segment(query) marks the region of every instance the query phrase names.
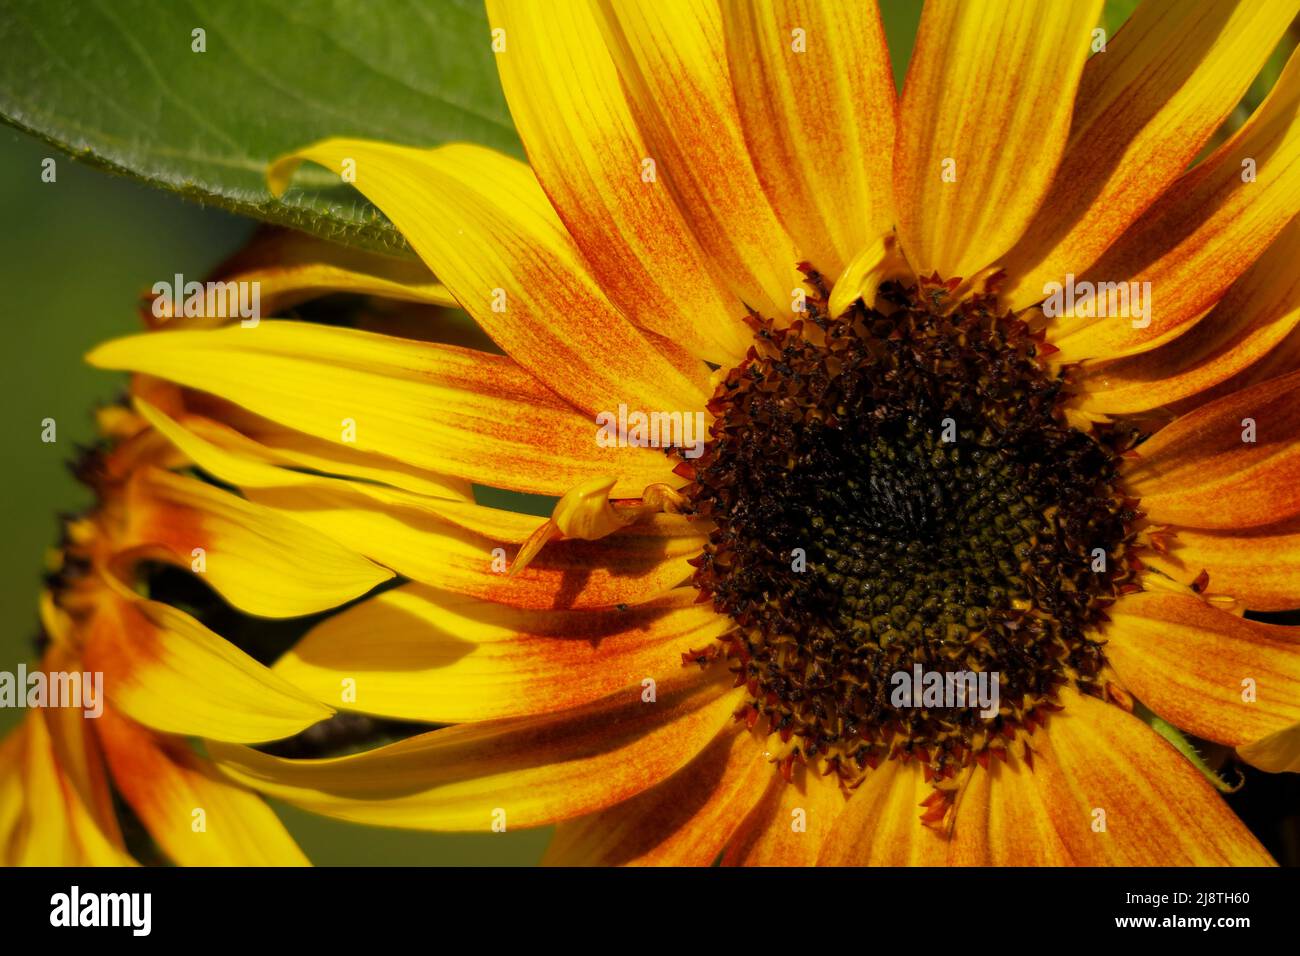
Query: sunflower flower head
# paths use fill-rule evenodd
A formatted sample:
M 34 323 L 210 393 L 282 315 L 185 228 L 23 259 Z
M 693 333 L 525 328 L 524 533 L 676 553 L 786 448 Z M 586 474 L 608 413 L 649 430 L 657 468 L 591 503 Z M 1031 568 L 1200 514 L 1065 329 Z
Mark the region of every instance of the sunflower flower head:
M 1300 58 L 1238 131 L 1220 131 L 1300 5 L 1144 2 L 1102 52 L 1092 47 L 1102 1 L 993 4 L 930 0 L 899 98 L 876 5 L 802 2 L 540 3 L 488 0 L 501 78 L 529 163 L 463 143 L 428 150 L 344 138 L 309 144 L 269 169 L 271 191 L 282 195 L 302 162 L 355 171 L 355 186 L 403 232 L 420 263 L 342 249 L 297 234 L 265 234 L 217 272 L 224 281 L 259 281 L 267 319 L 253 327 L 176 317 L 92 351 L 92 365 L 133 373 L 129 402 L 109 414 L 110 443 L 85 472 L 100 496 L 96 511 L 72 524 L 48 602 L 52 647 L 106 673 L 108 718 L 76 741 L 109 771 L 96 775 L 27 728 L 0 758 L 42 752 L 46 775 L 66 774 L 79 838 L 126 852 L 106 795 L 115 787 L 170 860 L 208 861 L 177 821 L 192 789 L 226 810 L 222 861 L 301 857 L 260 797 L 355 823 L 470 832 L 557 825 L 553 863 L 814 864 L 1269 863 L 1269 855 L 1223 801 L 1184 733 L 1268 772 L 1300 770 L 1300 667 L 1295 630 L 1244 615 L 1299 606 L 1300 472 L 1300 283 Z M 549 498 L 549 518 L 501 505 L 500 491 Z M 306 304 L 328 291 L 358 295 L 345 318 Z M 456 343 L 448 328 L 460 308 L 482 333 Z
M 880 288 L 881 311 L 858 303 L 840 317 L 830 318 L 824 285 L 811 291 L 805 317 L 782 331 L 755 319 L 757 344 L 750 359 L 729 373 L 708 407 L 716 417 L 710 443 L 686 490 L 695 514 L 715 523 L 693 582 L 739 625 L 724 641 L 750 696 L 747 722 L 764 721 L 782 740 L 787 777 L 790 761 L 824 756 L 851 783 L 884 758 L 918 759 L 937 778 L 948 778 L 972 761 L 1004 754 L 1021 730 L 1030 730 L 1056 707 L 1056 687 L 1067 680 L 1101 697 L 1104 656 L 1094 634 L 1104 609 L 1133 584 L 1129 553 L 1137 514 L 1115 486 L 1121 439 L 1110 429 L 1087 435 L 1064 422 L 1062 383 L 1037 357 L 1042 345 L 1013 314 L 999 315 L 994 295 L 971 296 L 945 314 L 947 287 L 934 281 L 907 289 L 894 282 Z M 1000 712 L 980 715 L 973 693 L 957 707 L 912 707 L 914 667 L 919 665 L 942 682 L 983 672 L 998 682 Z

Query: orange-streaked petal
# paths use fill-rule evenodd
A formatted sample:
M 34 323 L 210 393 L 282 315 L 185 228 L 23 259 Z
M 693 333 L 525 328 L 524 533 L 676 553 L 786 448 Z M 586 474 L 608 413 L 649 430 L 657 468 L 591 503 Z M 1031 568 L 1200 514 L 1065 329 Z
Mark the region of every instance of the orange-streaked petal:
M 1145 724 L 1115 706 L 1068 690 L 1063 696 L 1065 709 L 1032 735 L 1033 765 L 1018 755 L 1006 763 L 991 759 L 988 769 L 975 766 L 960 783 L 949 817 L 933 830 L 919 820 L 934 792 L 917 765 L 888 761 L 872 772 L 853 794 L 818 862 L 824 865 L 970 865 L 978 866 L 1101 865 L 1272 865 L 1270 857 L 1197 770 Z
M 1131 357 L 1085 367 L 1080 376 L 1084 392 L 1081 408 L 1093 414 L 1121 414 L 1139 412 L 1180 401 L 1225 381 L 1268 354 L 1300 324 L 1300 277 L 1293 265 L 1300 257 L 1300 216 L 1284 229 L 1262 257 L 1230 288 L 1213 310 L 1187 333 L 1158 348 Z
M 991 758 L 988 768 L 979 767 L 973 770 L 955 802 L 946 859 L 947 865 L 968 866 L 1062 866 L 1088 862 L 1073 855 L 1058 833 L 1057 812 L 1044 781 L 1057 776 L 1056 768 L 1042 768 L 1042 761 L 1035 757 L 1032 767 L 1027 760 L 1018 756 L 1006 762 Z M 1039 730 L 1030 741 L 1035 745 L 1043 733 Z M 889 845 L 889 838 L 886 834 L 880 842 Z M 924 837 L 915 835 L 914 840 L 923 841 Z
M 921 804 L 934 793 L 925 781 L 920 765 L 888 759 L 874 770 L 869 771 L 864 781 L 854 790 L 835 827 L 833 838 L 825 842 L 814 859 L 821 865 L 844 866 L 880 865 L 897 866 L 944 866 L 950 845 L 941 833 L 923 824 L 920 818 L 927 809 Z M 787 833 L 782 839 L 792 839 Z
M 1267 249 L 1300 208 L 1300 55 L 1294 53 L 1272 91 L 1243 127 L 1210 156 L 1181 176 L 1136 224 L 1115 242 L 1084 277 L 1089 281 L 1149 283 L 1146 316 L 1066 317 L 1049 326 L 1049 340 L 1060 350 L 1052 359 L 1063 363 L 1095 358 L 1116 358 L 1152 349 L 1187 331 Z
M 552 543 L 518 575 L 505 574 L 516 547 L 535 530 L 539 519 L 515 513 L 406 496 L 378 487 L 343 487 L 334 488 L 248 489 L 246 493 L 255 501 L 302 521 L 404 576 L 438 588 L 521 608 L 586 608 L 643 603 L 685 582 L 693 571 L 687 560 L 699 554 L 707 535 L 681 516 L 656 515 L 597 541 L 563 541 Z
M 1282 611 L 1300 608 L 1300 522 L 1292 521 L 1280 525 L 1240 530 L 1205 531 L 1185 528 L 1175 529 L 1164 554 L 1152 549 L 1142 553 L 1143 562 L 1186 585 L 1194 584 L 1204 571 L 1210 579 L 1201 590 L 1212 595 L 1225 594 L 1235 598 L 1241 607 L 1258 611 Z
M 1300 370 L 1300 326 L 1290 332 L 1281 342 L 1257 361 L 1230 379 L 1208 390 L 1205 395 L 1196 397 L 1180 406 L 1180 410 L 1189 410 L 1200 402 L 1207 402 L 1240 391 L 1269 380 Z
M 555 494 L 588 476 L 593 468 L 630 477 L 637 489 L 670 476 L 670 465 L 658 449 L 598 447 L 596 422 L 570 407 L 508 358 L 461 348 L 305 323 L 275 321 L 248 330 L 240 327 L 136 336 L 103 344 L 87 358 L 95 366 L 147 373 L 214 394 L 310 436 L 487 484 L 533 493 Z
M 256 235 L 250 243 L 217 269 L 217 281 L 257 283 L 260 291 L 261 315 L 270 317 L 318 296 L 339 292 L 376 296 L 403 301 L 452 307 L 456 306 L 455 299 L 422 262 L 414 259 L 401 259 L 357 249 L 294 230 L 271 229 Z
M 777 214 L 794 241 L 799 255 L 828 277 L 837 277 L 861 249 L 893 232 L 893 151 L 897 114 L 897 94 L 879 10 L 874 2 L 828 3 L 818 0 L 724 0 L 721 5 L 731 75 L 747 144 L 761 182 Z
M 63 674 L 71 682 L 73 674 L 80 675 L 81 706 L 51 707 L 45 711 L 46 725 L 56 762 L 68 784 L 76 793 L 98 828 L 115 847 L 124 846 L 102 755 L 90 730 L 104 710 L 103 688 L 95 684 L 96 678 L 85 666 L 80 655 L 64 645 L 50 644 L 42 660 L 41 669 L 48 674 Z
M 1125 472 L 1125 482 L 1130 491 L 1142 499 L 1141 508 L 1157 523 L 1207 529 L 1235 529 L 1267 525 L 1285 520 L 1300 513 L 1300 373 L 1294 373 L 1219 399 L 1174 421 L 1137 449 L 1140 456 Z
M 697 355 L 728 367 L 738 364 L 750 342 L 742 301 L 715 277 L 712 266 L 655 167 L 653 180 L 644 164 L 653 155 L 637 125 L 591 5 L 579 2 L 543 5 L 523 0 L 489 0 L 488 11 L 493 26 L 506 31 L 507 47 L 496 58 L 505 95 L 533 169 L 606 294 L 634 322 L 682 344 Z
M 397 487 L 423 495 L 466 501 L 473 500 L 472 484 L 464 478 L 434 472 L 388 456 L 359 450 L 352 444 L 311 436 L 252 413 L 231 402 L 208 393 L 187 389 L 151 375 L 133 376 L 131 391 L 133 401 L 144 401 L 203 442 L 253 462 L 321 474 L 343 476 Z M 131 460 L 118 467 L 111 456 L 108 463 L 115 477 L 124 477 L 139 466 Z M 136 410 L 130 414 L 143 425 L 148 422 Z M 167 465 L 177 468 L 184 461 Z
M 798 253 L 772 209 L 750 161 L 727 62 L 722 16 L 717 4 L 678 0 L 652 4 L 621 4 L 594 0 L 605 40 L 626 91 L 633 116 L 656 165 L 657 179 L 671 194 L 722 281 L 746 304 L 774 318 L 791 315 L 793 289 L 802 288 L 803 276 L 797 271 Z
M 761 743 L 738 724 L 721 732 L 698 757 L 671 777 L 651 789 L 596 814 L 560 824 L 542 864 L 568 866 L 658 865 L 679 866 L 708 866 L 717 859 L 757 795 L 764 792 L 778 771 L 763 755 Z
M 229 782 L 191 751 L 182 741 L 158 737 L 113 712 L 106 712 L 97 728 L 118 789 L 155 841 L 174 863 L 184 866 L 303 866 L 309 863 L 272 810 L 260 797 Z
M 895 198 L 899 233 L 907 260 L 918 273 L 967 278 L 998 261 L 1022 235 L 1046 195 L 1066 143 L 1076 91 L 1102 0 L 1026 0 L 1013 4 L 970 3 L 959 0 L 931 0 L 925 5 L 904 88 L 894 162 Z
M 1246 744 L 1294 727 L 1290 766 L 1267 766 L 1266 770 L 1294 769 L 1300 765 L 1300 629 L 1251 621 L 1213 607 L 1195 595 L 1160 592 L 1144 592 L 1126 596 L 1109 611 L 1112 622 L 1106 629 L 1106 655 L 1125 688 L 1167 721 L 1202 738 L 1234 746 Z
M 610 608 L 586 611 L 533 611 L 516 609 L 413 584 L 381 593 L 318 624 L 275 664 L 274 671 L 302 690 L 340 707 L 394 718 L 438 723 L 451 723 L 549 713 L 586 704 L 682 667 L 684 654 L 703 650 L 734 625 L 710 605 L 695 603 L 695 589 L 679 589 L 663 599 L 624 609 Z
M 1102 52 L 1090 57 L 1084 70 L 1065 154 L 1037 219 L 1004 261 L 1008 274 L 1001 300 L 1018 310 L 1043 299 L 1045 283 L 1064 280 L 1067 273 L 1082 275 L 1185 169 L 1236 107 L 1300 7 L 1296 0 L 1262 3 L 1215 0 L 1207 2 L 1154 2 L 1141 3 Z
M 842 835 L 826 847 L 818 862 L 822 865 L 855 866 L 1058 866 L 1076 863 L 1058 835 L 1052 809 L 1042 786 L 1042 774 L 1018 756 L 1006 762 L 991 758 L 987 767 L 975 766 L 959 778 L 959 786 L 947 815 L 926 827 L 920 818 L 928 812 L 936 793 L 918 764 L 889 761 L 870 773 L 854 795 L 836 830 Z
M 380 455 L 358 451 L 354 447 L 317 438 L 245 412 L 238 407 L 199 393 L 190 393 L 186 399 L 186 407 L 203 407 L 205 414 L 180 413 L 178 420 L 186 429 L 210 443 L 253 460 L 386 484 L 419 494 L 465 501 L 472 500 L 472 484 L 463 478 L 437 474 L 406 462 Z M 206 417 L 209 411 L 218 418 Z
M 1272 860 L 1195 768 L 1142 722 L 1116 707 L 1070 690 L 1063 693 L 1064 709 L 1028 739 L 1034 753 L 1031 764 L 1018 753 L 1006 763 L 991 759 L 988 769 L 976 766 L 961 780 L 950 814 L 932 830 L 919 819 L 934 792 L 917 765 L 888 761 L 869 773 L 852 796 L 818 862 L 823 865 L 972 865 L 976 866 L 1107 865 L 1270 865 Z
M 601 810 L 646 790 L 687 764 L 730 723 L 742 690 L 730 689 L 726 674 L 687 671 L 658 683 L 656 702 L 643 702 L 641 686 L 579 709 L 539 718 L 518 718 L 454 726 L 356 755 L 319 760 L 288 760 L 237 747 L 214 745 L 209 749 L 220 768 L 240 783 L 305 809 L 344 820 L 405 828 L 457 831 L 490 831 L 495 823 L 510 829 L 545 825 Z
M 825 847 L 842 839 L 837 824 L 847 805 L 846 795 L 836 775 L 820 776 L 810 768 L 796 767 L 788 783 L 779 773 L 771 773 L 767 778 L 768 786 L 736 831 L 722 858 L 723 866 L 813 866 Z
M 1034 733 L 1034 775 L 1055 822 L 1056 829 L 1072 861 L 1084 865 L 1154 866 L 1274 866 L 1270 856 L 1199 771 L 1166 741 L 1141 721 L 1117 706 L 1071 690 L 1062 693 L 1063 712 L 1053 715 L 1045 729 Z
M 99 603 L 88 625 L 84 656 L 86 669 L 102 672 L 108 705 L 145 725 L 161 731 L 238 742 L 260 742 L 288 737 L 332 715 L 331 709 L 314 700 L 179 609 L 158 602 L 127 599 L 113 595 Z
M 20 841 L 8 851 L 11 863 L 20 866 L 130 866 L 133 862 L 121 844 L 115 826 L 111 833 L 103 830 L 58 761 L 58 751 L 49 731 L 50 710 L 40 708 L 28 714 L 24 722 L 23 766 L 19 778 L 24 788 Z
M 501 348 L 555 392 L 591 415 L 617 408 L 620 401 L 644 410 L 683 411 L 701 408 L 711 393 L 706 364 L 696 360 L 684 366 L 659 349 L 608 301 L 527 165 L 485 148 L 460 143 L 428 151 L 356 140 L 331 139 L 311 145 L 275 163 L 269 175 L 273 191 L 282 192 L 294 168 L 305 159 L 336 170 L 344 160 L 356 160 L 356 186 L 386 214 L 458 301 Z
M 25 789 L 23 775 L 26 759 L 25 751 L 27 734 L 24 722 L 0 740 L 0 866 L 13 867 L 25 852 L 26 824 L 24 816 Z
M 133 474 L 127 491 L 126 524 L 117 545 L 123 550 L 138 549 L 141 554 L 159 557 L 200 574 L 231 604 L 252 614 L 270 617 L 293 617 L 333 608 L 359 596 L 393 577 L 392 571 L 341 545 L 319 530 L 195 478 L 151 468 Z

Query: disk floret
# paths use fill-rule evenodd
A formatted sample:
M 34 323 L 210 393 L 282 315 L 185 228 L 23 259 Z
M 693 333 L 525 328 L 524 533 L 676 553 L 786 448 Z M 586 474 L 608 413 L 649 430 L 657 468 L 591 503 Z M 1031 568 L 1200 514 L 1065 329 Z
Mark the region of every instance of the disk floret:
M 994 294 L 974 295 L 947 309 L 947 287 L 936 282 L 908 288 L 892 282 L 880 288 L 874 309 L 859 302 L 838 318 L 829 316 L 819 276 L 811 272 L 807 312 L 787 328 L 751 315 L 757 341 L 747 360 L 727 375 L 710 402 L 715 422 L 686 492 L 694 514 L 714 524 L 693 580 L 737 626 L 723 642 L 738 680 L 748 687 L 747 719 L 779 735 L 787 759 L 824 760 L 852 782 L 884 758 L 921 759 L 936 777 L 1004 752 L 1008 742 L 1055 710 L 1056 689 L 1068 680 L 1093 693 L 1105 658 L 1094 631 L 1107 605 L 1132 584 L 1129 525 L 1137 515 L 1116 487 L 1116 464 L 1129 438 L 1072 428 L 1062 413 L 1063 381 L 1041 361 L 1041 340 L 1011 314 L 999 314 Z M 900 677 L 932 673 L 997 678 L 997 706 L 981 709 L 974 699 L 899 702 Z

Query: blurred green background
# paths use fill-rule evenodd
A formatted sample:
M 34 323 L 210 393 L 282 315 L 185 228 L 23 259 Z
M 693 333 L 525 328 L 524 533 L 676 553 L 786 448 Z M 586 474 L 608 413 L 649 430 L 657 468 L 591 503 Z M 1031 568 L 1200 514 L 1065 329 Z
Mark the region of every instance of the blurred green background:
M 139 329 L 136 301 L 153 283 L 177 273 L 201 276 L 233 251 L 252 233 L 254 223 L 82 166 L 31 137 L 0 126 L 0 204 L 6 229 L 0 230 L 0 286 L 6 347 L 0 387 L 4 433 L 3 546 L 0 556 L 0 669 L 12 670 L 20 660 L 31 660 L 37 627 L 36 604 L 46 550 L 58 537 L 58 514 L 86 508 L 90 497 L 66 470 L 79 445 L 94 441 L 92 409 L 120 393 L 124 378 L 91 370 L 80 358 L 96 342 Z M 437 835 L 345 825 L 277 806 L 307 855 L 317 864 L 531 864 L 541 858 L 550 830 L 474 835 Z M 913 0 L 883 0 L 882 7 L 900 84 L 915 34 L 920 5 Z M 1135 0 L 1111 0 L 1103 23 L 1111 34 L 1132 9 Z M 1258 102 L 1284 60 L 1279 54 L 1248 99 Z M 0 735 L 17 725 L 24 711 L 0 709 Z M 44 418 L 56 419 L 58 440 L 52 445 L 40 441 Z M 41 164 L 49 156 L 57 161 L 57 181 L 42 183 Z

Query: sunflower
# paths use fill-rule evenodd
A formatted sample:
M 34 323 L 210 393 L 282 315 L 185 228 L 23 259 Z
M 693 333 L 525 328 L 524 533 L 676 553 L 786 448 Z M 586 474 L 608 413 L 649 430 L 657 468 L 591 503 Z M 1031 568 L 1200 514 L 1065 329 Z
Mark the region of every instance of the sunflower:
M 109 707 L 95 729 L 39 711 L 3 746 L 0 813 L 9 848 L 104 863 L 125 856 L 107 778 L 171 860 L 294 861 L 299 854 L 258 794 L 347 821 L 413 829 L 483 831 L 559 824 L 547 861 L 562 864 L 1270 864 L 1269 856 L 1218 795 L 1222 785 L 1179 731 L 1224 746 L 1263 771 L 1300 771 L 1300 634 L 1244 615 L 1300 607 L 1300 278 L 1300 57 L 1238 131 L 1214 143 L 1300 3 L 1144 2 L 1114 38 L 1097 38 L 1101 2 L 926 3 L 900 100 L 875 4 L 810 2 L 489 3 L 500 77 L 530 164 L 466 144 L 427 150 L 336 138 L 305 147 L 269 170 L 278 195 L 304 160 L 341 172 L 405 234 L 422 267 L 286 234 L 264 237 L 220 271 L 226 281 L 257 281 L 272 312 L 332 290 L 366 294 L 373 306 L 361 323 L 155 321 L 156 329 L 96 348 L 91 364 L 134 373 L 130 405 L 103 414 L 109 442 L 83 468 L 101 503 L 69 529 L 45 602 L 48 667 L 103 671 Z M 286 746 L 335 709 L 399 728 L 397 741 L 327 756 Z M 426 322 L 430 306 L 460 306 L 491 341 L 454 344 Z M 482 487 L 554 498 L 549 520 L 477 503 Z M 224 628 L 181 599 L 197 579 L 222 601 Z M 267 619 L 301 624 L 272 652 L 247 636 Z M 30 808 L 44 799 L 67 809 L 64 837 Z M 190 827 L 194 807 L 206 807 L 210 833 Z
M 141 597 L 130 585 L 143 554 L 133 524 L 138 511 L 131 499 L 139 482 L 123 482 L 123 474 L 178 463 L 177 455 L 124 409 L 107 409 L 99 419 L 105 436 L 118 442 L 111 452 L 87 452 L 77 474 L 98 493 L 98 506 L 92 514 L 69 521 L 40 605 L 45 649 L 38 669 L 49 680 L 56 674 L 106 674 L 110 692 L 100 714 L 54 706 L 32 709 L 17 731 L 0 744 L 0 847 L 5 865 L 131 865 L 134 852 L 148 862 L 158 859 L 155 848 L 123 830 L 114 802 L 114 786 L 170 860 L 193 865 L 267 864 L 304 865 L 307 861 L 263 800 L 226 780 L 186 744 L 182 734 L 252 742 L 292 734 L 330 715 L 333 711 L 273 675 L 180 609 Z M 272 709 L 229 708 L 238 687 Z M 224 686 L 215 696 L 205 690 L 214 679 Z M 344 555 L 356 569 L 360 556 Z M 373 568 L 376 583 L 388 574 Z

